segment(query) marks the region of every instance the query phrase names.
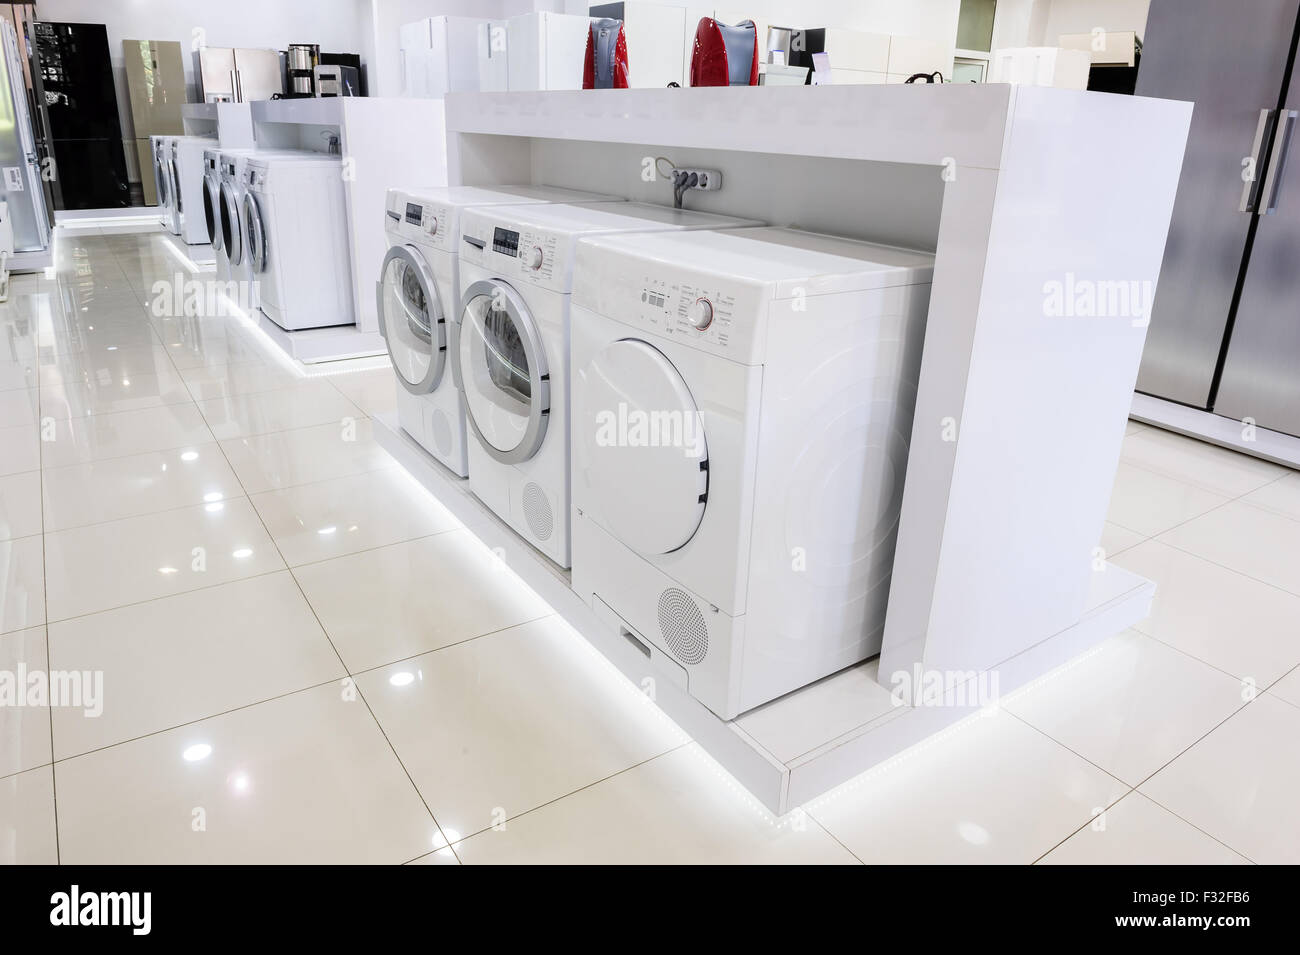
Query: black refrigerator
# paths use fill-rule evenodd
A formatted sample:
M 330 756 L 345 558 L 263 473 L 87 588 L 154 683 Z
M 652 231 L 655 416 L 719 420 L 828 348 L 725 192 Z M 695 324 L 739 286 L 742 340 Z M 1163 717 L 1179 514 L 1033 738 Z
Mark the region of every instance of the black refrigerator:
M 103 24 L 58 23 L 41 21 L 32 23 L 36 95 L 44 102 L 63 209 L 88 209 L 130 206 L 129 185 L 106 29 Z

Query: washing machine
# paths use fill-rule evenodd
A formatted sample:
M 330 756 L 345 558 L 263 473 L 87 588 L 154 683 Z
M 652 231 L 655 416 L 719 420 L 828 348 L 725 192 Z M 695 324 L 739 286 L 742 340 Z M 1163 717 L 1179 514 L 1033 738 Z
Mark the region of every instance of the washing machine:
M 252 154 L 246 158 L 242 178 L 243 189 L 239 212 L 242 225 L 240 256 L 230 254 L 233 269 L 237 260 L 246 258 L 253 282 L 259 288 L 259 311 L 286 331 L 354 324 L 352 285 L 342 157 L 304 151 L 299 153 Z
M 212 203 L 213 231 L 212 243 L 215 253 L 217 279 L 224 283 L 245 281 L 249 278 L 243 254 L 243 244 L 240 232 L 240 180 L 246 160 L 254 151 L 250 149 L 222 149 L 214 153 L 210 150 L 204 156 L 214 156 L 216 163 L 215 192 L 205 193 L 205 221 L 208 213 L 208 203 Z
M 165 230 L 175 235 L 179 235 L 181 231 L 180 211 L 176 196 L 176 179 L 174 150 L 175 136 L 150 136 L 153 150 L 159 222 Z
M 534 547 L 562 568 L 570 567 L 570 497 L 568 381 L 569 351 L 568 315 L 576 240 L 583 236 L 618 232 L 633 233 L 693 229 L 726 229 L 756 224 L 750 221 L 641 203 L 499 205 L 467 209 L 462 213 L 460 267 L 461 297 L 453 366 L 465 405 L 467 429 L 474 435 L 468 442 L 469 486 L 472 492 Z
M 376 287 L 379 320 L 398 383 L 397 407 L 400 426 L 437 460 L 461 478 L 467 476 L 466 429 L 463 400 L 446 362 L 460 296 L 458 274 L 461 212 L 465 207 L 550 202 L 623 201 L 615 197 L 559 188 L 534 186 L 464 187 L 428 187 L 417 190 L 390 189 L 386 196 L 385 225 L 389 246 Z
M 665 676 L 725 720 L 880 652 L 933 269 L 931 255 L 798 231 L 766 229 L 599 237 L 578 242 L 572 303 L 573 588 L 611 631 L 635 644 Z
M 201 199 L 203 218 L 203 225 L 207 234 L 207 241 L 213 249 L 217 274 L 225 280 L 229 275 L 229 263 L 225 256 L 224 243 L 220 225 L 220 185 L 221 181 L 220 162 L 221 152 L 214 146 L 202 151 L 202 168 L 203 174 Z
M 178 234 L 189 245 L 209 243 L 210 239 L 204 215 L 199 213 L 204 207 L 204 155 L 216 146 L 216 141 L 213 137 L 181 136 L 173 138 L 172 147 L 174 179 L 173 192 L 177 213 Z

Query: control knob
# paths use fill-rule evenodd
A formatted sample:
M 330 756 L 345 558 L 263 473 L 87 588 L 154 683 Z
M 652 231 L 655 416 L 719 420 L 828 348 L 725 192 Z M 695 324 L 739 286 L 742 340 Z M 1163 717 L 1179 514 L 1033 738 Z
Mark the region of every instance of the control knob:
M 526 267 L 534 271 L 538 270 L 542 266 L 544 258 L 543 250 L 539 246 L 534 246 L 528 252 L 525 261 Z
M 713 307 L 708 299 L 700 297 L 688 308 L 687 320 L 690 325 L 698 330 L 706 330 L 713 320 Z

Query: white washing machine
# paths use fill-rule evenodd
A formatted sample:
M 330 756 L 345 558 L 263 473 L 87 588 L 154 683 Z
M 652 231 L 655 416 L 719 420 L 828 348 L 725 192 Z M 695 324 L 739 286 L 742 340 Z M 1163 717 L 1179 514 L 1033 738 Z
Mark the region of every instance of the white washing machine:
M 217 237 L 214 241 L 217 277 L 221 282 L 247 281 L 249 277 L 240 230 L 240 180 L 247 158 L 255 153 L 249 149 L 222 149 L 217 154 L 217 190 L 214 198 L 214 224 Z
M 204 155 L 216 146 L 216 141 L 213 137 L 182 136 L 173 138 L 172 146 L 174 178 L 174 196 L 177 212 L 179 234 L 187 244 L 207 244 L 210 240 L 204 215 L 200 210 L 204 210 Z
M 260 312 L 287 331 L 354 324 L 348 221 L 345 203 L 342 157 L 311 152 L 285 153 L 255 153 L 247 157 L 242 178 L 244 190 L 240 204 L 243 252 L 259 291 Z
M 176 178 L 174 156 L 175 136 L 150 136 L 153 152 L 159 222 L 170 234 L 179 235 L 181 231 L 180 213 L 176 199 Z
M 581 236 L 607 233 L 732 228 L 756 224 L 747 220 L 639 203 L 482 206 L 462 213 L 460 278 L 462 290 L 453 369 L 464 398 L 468 430 L 474 435 L 468 442 L 469 488 L 527 541 L 561 567 L 570 566 L 569 402 L 568 397 L 569 337 L 568 318 L 575 246 Z
M 725 720 L 880 652 L 933 269 L 929 254 L 784 229 L 757 230 L 601 237 L 578 243 L 572 311 L 573 587 L 610 629 L 635 643 L 658 668 Z
M 224 244 L 220 226 L 220 160 L 221 152 L 214 146 L 203 151 L 202 156 L 202 221 L 207 236 L 206 241 L 211 245 L 214 252 L 217 274 L 225 280 L 229 274 L 229 263 L 225 257 Z
M 376 287 L 379 321 L 398 382 L 397 401 L 399 424 L 432 456 L 460 477 L 467 476 L 466 429 L 463 400 L 447 362 L 460 295 L 458 274 L 461 212 L 465 207 L 550 202 L 623 201 L 615 197 L 558 188 L 533 186 L 467 187 L 461 186 L 387 191 L 385 225 L 389 246 Z

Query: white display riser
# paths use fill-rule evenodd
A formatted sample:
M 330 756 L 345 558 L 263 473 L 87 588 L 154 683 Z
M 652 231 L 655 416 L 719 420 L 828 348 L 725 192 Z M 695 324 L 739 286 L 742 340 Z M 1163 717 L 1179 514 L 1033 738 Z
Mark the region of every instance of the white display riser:
M 1300 438 L 1263 428 L 1247 429 L 1241 421 L 1155 397 L 1135 393 L 1130 414 L 1134 420 L 1296 469 L 1300 469 Z
M 380 333 L 360 330 L 355 324 L 322 328 L 287 331 L 259 311 L 256 316 L 257 325 L 277 346 L 293 359 L 308 364 L 386 354 L 386 346 Z
M 373 417 L 374 439 L 509 568 L 640 689 L 653 679 L 654 702 L 766 808 L 780 815 L 889 760 L 936 733 L 981 711 L 975 705 L 896 706 L 888 689 L 875 681 L 875 660 L 841 672 L 730 721 L 722 720 L 666 677 L 653 671 L 643 654 L 602 623 L 570 588 L 569 576 L 531 547 L 469 492 L 468 483 L 442 467 L 400 428 L 393 414 Z M 1120 632 L 1148 615 L 1155 585 L 1110 563 L 1094 574 L 1086 610 L 1077 622 L 1004 662 L 997 669 L 997 689 L 1002 695 L 1065 663 L 1103 640 Z

